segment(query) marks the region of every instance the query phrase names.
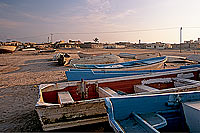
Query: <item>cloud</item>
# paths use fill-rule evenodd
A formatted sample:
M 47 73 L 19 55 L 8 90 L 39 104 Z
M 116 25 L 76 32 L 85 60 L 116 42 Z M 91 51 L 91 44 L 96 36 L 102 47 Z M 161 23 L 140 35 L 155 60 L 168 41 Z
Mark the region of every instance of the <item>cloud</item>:
M 91 26 L 101 26 L 105 24 L 106 22 L 107 24 L 107 19 L 109 15 L 106 13 L 109 12 L 111 8 L 110 3 L 110 1 L 108 0 L 87 0 L 87 4 L 85 8 L 85 13 L 71 16 L 68 18 L 68 22 L 73 23 L 86 25 L 84 26 L 88 25 L 89 28 L 89 24 Z
M 68 18 L 68 23 L 69 21 L 72 25 L 76 25 L 82 29 L 87 29 L 86 31 L 109 31 L 126 29 L 128 27 L 125 25 L 121 25 L 120 23 L 122 18 L 124 21 L 124 18 L 129 17 L 134 14 L 136 13 L 136 11 L 132 9 L 128 9 L 123 12 L 115 11 L 116 12 L 111 11 L 112 7 L 111 6 L 110 0 L 87 0 L 87 5 L 85 9 L 87 10 L 87 12 L 86 14 L 70 16 L 72 17 Z M 118 19 L 117 21 L 115 20 Z
M 3 28 L 16 28 L 20 26 L 24 26 L 26 24 L 24 22 L 12 21 L 12 20 L 0 18 L 0 27 Z
M 110 11 L 111 7 L 110 2 L 109 0 L 87 0 L 88 5 L 87 5 L 89 12 L 94 13 L 104 13 Z
M 27 13 L 21 12 L 20 15 L 26 18 L 35 20 L 45 22 L 54 22 L 53 19 L 49 18 L 50 17 L 45 17 L 36 15 L 32 15 L 32 14 L 25 12 Z
M 5 4 L 7 3 L 0 2 L 0 8 L 9 8 L 11 6 L 7 4 Z
M 113 19 L 126 18 L 124 17 L 130 16 L 136 13 L 136 11 L 134 10 L 129 10 L 131 9 L 127 10 L 121 13 L 117 14 L 113 16 L 112 15 L 112 19 Z

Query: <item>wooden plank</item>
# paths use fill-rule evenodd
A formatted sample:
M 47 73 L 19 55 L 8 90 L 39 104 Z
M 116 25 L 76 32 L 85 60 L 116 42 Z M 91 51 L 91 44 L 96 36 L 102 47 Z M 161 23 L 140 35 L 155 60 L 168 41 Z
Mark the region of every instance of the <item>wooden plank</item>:
M 68 91 L 66 92 L 58 92 L 58 103 L 61 104 L 67 104 L 75 102 L 74 101 L 72 97 Z
M 151 92 L 158 91 L 158 89 L 144 85 L 135 85 L 134 88 L 135 93 L 147 92 Z
M 99 96 L 102 97 L 108 97 L 119 96 L 119 94 L 113 90 L 108 87 L 104 87 L 104 88 L 99 87 Z

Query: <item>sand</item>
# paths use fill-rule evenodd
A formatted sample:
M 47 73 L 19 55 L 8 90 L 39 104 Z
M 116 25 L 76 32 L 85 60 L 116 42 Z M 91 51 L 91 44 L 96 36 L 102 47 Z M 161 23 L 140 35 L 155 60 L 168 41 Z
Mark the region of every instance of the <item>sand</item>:
M 11 131 L 42 131 L 41 126 L 36 113 L 34 110 L 37 101 L 38 95 L 38 85 L 44 83 L 50 83 L 61 82 L 66 81 L 65 73 L 64 72 L 68 68 L 65 66 L 58 66 L 56 62 L 51 60 L 55 54 L 55 53 L 46 53 L 38 54 L 38 51 L 17 51 L 12 54 L 0 54 L 0 115 L 1 113 L 0 120 L 0 132 Z M 142 50 L 134 49 L 120 49 L 102 50 L 104 49 L 99 50 L 89 49 L 85 50 L 79 49 L 73 49 L 71 50 L 60 50 L 56 52 L 56 53 L 60 52 L 65 52 L 70 54 L 74 58 L 78 58 L 77 51 L 88 52 L 93 52 L 97 51 L 102 53 L 103 52 L 108 52 L 116 55 L 120 53 L 124 53 L 126 52 L 135 54 L 139 53 L 158 52 L 162 55 L 187 56 L 193 54 L 193 51 L 184 51 L 181 53 L 177 50 L 152 50 L 140 49 Z M 168 67 L 170 68 L 177 67 L 185 64 L 169 64 Z

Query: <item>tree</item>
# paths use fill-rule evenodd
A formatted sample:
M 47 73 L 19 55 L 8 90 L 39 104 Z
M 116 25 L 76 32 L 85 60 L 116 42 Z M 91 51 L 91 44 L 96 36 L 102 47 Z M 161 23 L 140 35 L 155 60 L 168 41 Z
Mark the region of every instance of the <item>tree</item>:
M 99 42 L 99 39 L 96 37 L 94 40 L 93 38 L 94 42 Z

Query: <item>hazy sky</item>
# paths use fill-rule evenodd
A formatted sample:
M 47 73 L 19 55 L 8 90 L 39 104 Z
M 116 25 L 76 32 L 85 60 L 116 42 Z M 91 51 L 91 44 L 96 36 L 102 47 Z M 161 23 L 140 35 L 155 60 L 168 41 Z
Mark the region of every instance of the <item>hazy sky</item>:
M 66 40 L 71 39 L 75 40 L 79 39 L 82 41 L 92 41 L 93 38 L 98 37 L 101 42 L 129 41 L 134 42 L 138 42 L 139 38 L 143 42 L 153 42 L 157 41 L 166 42 L 179 42 L 179 30 L 182 25 L 183 29 L 183 40 L 197 39 L 200 35 L 200 0 L 0 0 L 0 40 L 5 41 L 8 39 L 23 41 L 43 42 L 47 41 L 47 37 L 53 32 L 53 41 L 60 40 Z M 152 29 L 164 29 L 166 30 L 150 30 Z M 173 28 L 171 29 L 165 29 L 166 28 Z M 24 38 L 29 37 L 31 38 Z

